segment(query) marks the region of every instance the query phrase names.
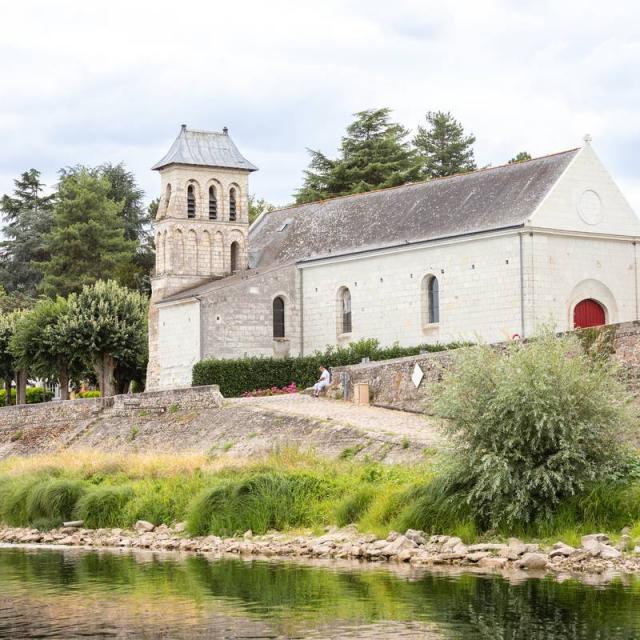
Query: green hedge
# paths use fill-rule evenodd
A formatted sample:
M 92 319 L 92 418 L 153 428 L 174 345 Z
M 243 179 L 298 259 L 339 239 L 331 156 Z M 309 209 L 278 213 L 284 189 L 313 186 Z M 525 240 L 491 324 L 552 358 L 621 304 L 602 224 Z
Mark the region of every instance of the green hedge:
M 427 351 L 432 352 L 442 351 L 468 345 L 470 343 L 460 343 L 419 345 L 415 347 L 401 347 L 396 345 L 382 349 L 374 338 L 355 342 L 344 348 L 330 348 L 324 353 L 317 352 L 309 356 L 282 359 L 266 358 L 219 359 L 203 360 L 193 366 L 192 382 L 193 386 L 216 384 L 220 385 L 221 393 L 226 397 L 240 396 L 245 392 L 263 388 L 282 387 L 294 382 L 302 389 L 311 386 L 319 377 L 318 369 L 321 364 L 329 368 L 359 363 L 363 357 L 368 357 L 373 361 L 383 360 L 414 355 Z
M 42 387 L 27 387 L 26 392 L 26 398 L 27 404 L 42 403 L 44 398 L 48 402 L 53 398 L 53 394 L 50 390 L 45 391 Z M 0 406 L 6 406 L 6 390 L 2 389 L 0 392 Z M 11 389 L 11 405 L 15 404 L 16 398 L 16 389 Z

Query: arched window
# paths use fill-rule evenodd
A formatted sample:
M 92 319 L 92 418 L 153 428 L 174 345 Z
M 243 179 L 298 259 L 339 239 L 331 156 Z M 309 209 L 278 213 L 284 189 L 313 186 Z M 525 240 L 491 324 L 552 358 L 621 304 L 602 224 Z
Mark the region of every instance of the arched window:
M 239 259 L 240 247 L 238 241 L 231 242 L 230 253 L 230 267 L 232 273 L 236 272 L 239 268 Z
M 236 192 L 235 188 L 231 188 L 229 192 L 229 221 L 235 221 L 237 216 Z
M 217 202 L 216 191 L 214 186 L 209 186 L 209 220 L 217 220 Z
M 345 287 L 340 290 L 338 298 L 338 332 L 339 334 L 352 332 L 351 295 L 348 288 Z
M 187 212 L 188 218 L 196 218 L 196 202 L 194 189 L 193 185 L 189 185 L 187 191 Z
M 428 324 L 439 323 L 439 284 L 438 279 L 434 276 L 429 276 L 426 283 L 427 291 L 427 311 L 426 316 Z
M 169 207 L 171 195 L 171 185 L 169 182 L 166 187 L 165 196 L 165 211 L 167 211 Z
M 278 296 L 273 301 L 273 338 L 285 338 L 285 303 L 282 297 Z

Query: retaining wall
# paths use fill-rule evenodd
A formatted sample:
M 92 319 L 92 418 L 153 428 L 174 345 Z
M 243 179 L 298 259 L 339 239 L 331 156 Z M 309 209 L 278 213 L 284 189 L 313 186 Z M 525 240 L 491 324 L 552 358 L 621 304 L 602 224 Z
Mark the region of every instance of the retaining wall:
M 457 354 L 453 351 L 430 353 L 379 362 L 373 362 L 334 368 L 332 374 L 334 383 L 339 383 L 343 373 L 348 377 L 347 389 L 348 397 L 353 397 L 353 386 L 357 383 L 369 383 L 372 404 L 401 410 L 429 413 L 429 407 L 435 386 L 442 380 L 443 373 L 454 365 Z M 614 357 L 622 366 L 622 374 L 627 385 L 636 398 L 640 398 L 640 321 L 612 325 L 614 333 L 613 339 Z M 412 375 L 417 364 L 425 375 L 417 387 L 412 380 Z

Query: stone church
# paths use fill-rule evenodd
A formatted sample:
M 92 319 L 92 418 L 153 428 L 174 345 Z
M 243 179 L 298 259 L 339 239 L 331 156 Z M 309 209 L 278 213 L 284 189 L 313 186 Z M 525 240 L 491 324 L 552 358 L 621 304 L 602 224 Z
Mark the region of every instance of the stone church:
M 284 208 L 266 213 L 249 225 L 248 213 L 249 174 L 258 169 L 239 152 L 225 127 L 222 132 L 195 131 L 184 126 L 168 152 L 154 167 L 161 177 L 161 198 L 155 223 L 156 269 L 151 284 L 149 390 L 190 385 L 192 365 L 200 359 L 251 356 L 296 356 L 365 338 L 376 338 L 383 345 L 403 345 L 481 339 L 491 342 L 531 334 L 539 323 L 552 321 L 559 330 L 639 319 L 638 241 L 640 221 L 593 150 L 588 136 L 582 147 L 515 164 L 488 168 L 470 173 Z

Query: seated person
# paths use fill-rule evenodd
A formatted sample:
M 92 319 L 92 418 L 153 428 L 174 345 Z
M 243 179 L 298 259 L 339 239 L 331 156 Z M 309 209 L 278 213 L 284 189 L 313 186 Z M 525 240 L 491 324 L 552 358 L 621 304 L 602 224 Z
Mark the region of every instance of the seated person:
M 319 369 L 321 373 L 319 380 L 313 385 L 313 397 L 318 397 L 322 390 L 329 386 L 330 382 L 330 373 L 324 366 L 320 366 Z

